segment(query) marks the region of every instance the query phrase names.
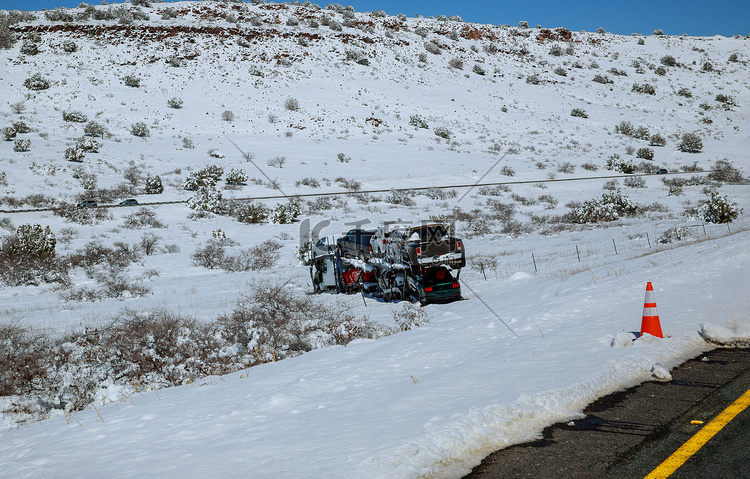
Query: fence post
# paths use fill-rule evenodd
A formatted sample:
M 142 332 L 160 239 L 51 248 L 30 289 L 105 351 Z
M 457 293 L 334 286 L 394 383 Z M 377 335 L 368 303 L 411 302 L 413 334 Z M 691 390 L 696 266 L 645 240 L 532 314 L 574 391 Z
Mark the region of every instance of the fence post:
M 612 242 L 613 240 L 614 250 L 616 255 L 618 254 L 616 246 L 615 240 L 613 237 Z
M 575 245 L 578 259 L 579 263 L 581 262 L 580 256 L 579 249 L 577 245 Z
M 649 249 L 651 246 L 649 235 L 650 234 L 646 233 L 648 244 Z
M 532 258 L 534 265 L 536 274 L 537 273 L 538 273 L 537 267 L 535 259 L 534 253 L 532 253 Z
M 702 224 L 704 235 L 705 236 L 707 235 L 705 227 L 705 223 Z

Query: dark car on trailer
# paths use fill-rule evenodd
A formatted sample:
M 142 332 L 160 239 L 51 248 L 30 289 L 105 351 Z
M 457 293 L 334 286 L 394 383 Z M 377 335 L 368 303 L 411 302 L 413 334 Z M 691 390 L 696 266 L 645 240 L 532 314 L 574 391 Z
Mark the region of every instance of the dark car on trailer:
M 407 277 L 407 283 L 408 287 L 417 298 L 422 305 L 437 302 L 446 302 L 462 299 L 460 285 L 457 278 L 454 277 L 452 268 L 444 265 L 423 268 L 419 271 Z
M 438 223 L 432 223 L 395 230 L 390 234 L 391 250 L 398 260 L 408 264 L 413 269 L 430 266 L 447 265 L 453 268 L 463 268 L 466 264 L 465 251 L 462 240 L 451 235 L 443 225 Z
M 337 248 L 340 255 L 346 257 L 356 257 L 364 261 L 368 261 L 372 254 L 370 241 L 376 230 L 351 229 L 343 237 L 336 239 Z

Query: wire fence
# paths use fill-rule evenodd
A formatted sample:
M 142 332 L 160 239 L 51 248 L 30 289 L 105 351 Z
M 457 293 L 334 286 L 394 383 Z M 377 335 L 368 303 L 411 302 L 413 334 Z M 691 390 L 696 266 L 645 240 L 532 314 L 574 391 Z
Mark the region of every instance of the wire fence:
M 505 252 L 488 257 L 480 255 L 468 258 L 469 265 L 488 279 L 506 279 L 519 272 L 525 272 L 541 274 L 553 274 L 587 269 L 611 262 L 613 258 L 629 259 L 690 244 L 711 240 L 750 230 L 750 217 L 742 217 L 731 223 L 717 224 L 694 222 L 675 223 L 669 229 L 673 233 L 667 236 L 666 231 L 637 231 L 630 227 L 627 232 L 612 230 L 612 234 L 602 230 L 598 231 L 599 238 L 593 239 L 588 235 L 578 240 L 562 239 L 546 243 L 545 248 L 537 250 L 527 249 Z

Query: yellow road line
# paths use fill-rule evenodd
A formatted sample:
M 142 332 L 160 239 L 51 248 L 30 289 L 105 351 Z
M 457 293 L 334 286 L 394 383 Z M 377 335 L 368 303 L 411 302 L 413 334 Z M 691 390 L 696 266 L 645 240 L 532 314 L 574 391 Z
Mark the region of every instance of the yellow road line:
M 750 390 L 748 390 L 710 422 L 699 431 L 648 475 L 645 479 L 662 479 L 666 478 L 672 474 L 716 434 L 740 413 L 750 405 Z

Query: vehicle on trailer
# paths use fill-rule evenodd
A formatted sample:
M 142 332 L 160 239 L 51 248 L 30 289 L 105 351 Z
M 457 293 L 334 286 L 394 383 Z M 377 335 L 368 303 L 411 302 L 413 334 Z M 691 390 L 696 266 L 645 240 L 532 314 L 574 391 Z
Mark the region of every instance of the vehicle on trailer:
M 371 237 L 375 234 L 375 230 L 365 230 L 356 228 L 349 231 L 342 237 L 337 239 L 336 243 L 339 255 L 343 257 L 356 257 L 364 261 L 368 261 L 372 253 L 370 243 Z
M 396 261 L 405 263 L 414 269 L 426 266 L 448 265 L 454 268 L 460 268 L 466 266 L 466 258 L 462 240 L 449 234 L 444 225 L 437 223 L 432 223 L 416 226 L 396 229 L 389 235 L 389 253 Z
M 336 247 L 335 240 L 330 236 L 320 238 L 317 242 L 313 244 L 312 251 L 312 257 L 314 258 L 318 256 L 333 254 Z
M 315 257 L 311 260 L 310 267 L 311 278 L 313 286 L 313 290 L 316 294 L 324 292 L 338 292 L 342 290 L 340 264 L 335 254 L 328 254 Z
M 122 201 L 117 205 L 121 207 L 126 206 L 135 206 L 139 204 L 137 200 L 133 198 L 129 198 L 131 199 L 126 199 Z
M 93 200 L 84 200 L 80 202 L 77 205 L 78 208 L 84 208 L 97 207 L 97 202 Z
M 393 266 L 382 270 L 378 277 L 378 288 L 381 295 L 385 301 L 398 300 L 404 299 L 407 295 L 406 288 L 406 280 L 407 268 Z
M 461 293 L 460 284 L 457 278 L 453 274 L 453 270 L 449 266 L 443 265 L 423 268 L 419 271 L 406 277 L 408 289 L 413 293 L 422 305 L 434 302 L 446 302 L 461 299 Z
M 378 227 L 373 234 L 370 239 L 370 247 L 372 256 L 376 258 L 384 258 L 387 256 L 388 238 L 391 233 L 382 227 Z

